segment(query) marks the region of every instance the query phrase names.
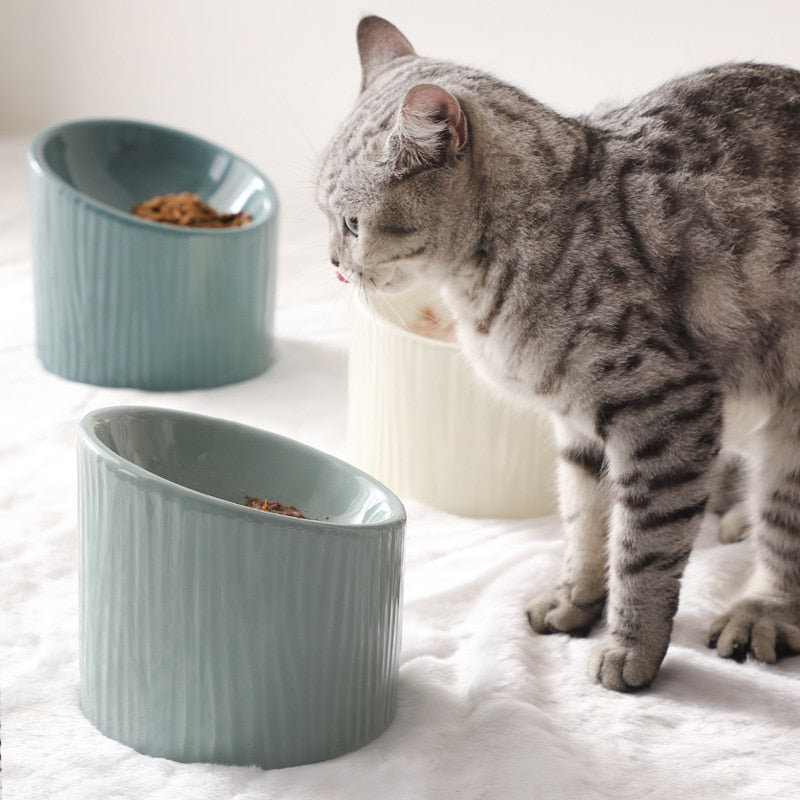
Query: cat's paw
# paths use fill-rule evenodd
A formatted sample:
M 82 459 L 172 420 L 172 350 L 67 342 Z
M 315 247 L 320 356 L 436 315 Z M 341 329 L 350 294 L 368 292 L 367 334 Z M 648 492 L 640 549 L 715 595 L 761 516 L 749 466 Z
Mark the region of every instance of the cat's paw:
M 800 653 L 800 598 L 746 598 L 738 602 L 725 614 L 716 619 L 710 627 L 707 639 L 708 646 L 716 649 L 721 657 L 744 661 L 749 652 L 759 661 L 772 664 L 783 656 Z
M 589 670 L 590 676 L 607 688 L 615 691 L 626 692 L 644 689 L 650 685 L 658 672 L 663 656 L 661 649 L 619 643 L 613 636 L 609 636 L 591 655 Z
M 586 636 L 602 613 L 605 601 L 604 597 L 587 601 L 580 600 L 577 592 L 570 585 L 561 585 L 550 591 L 540 594 L 527 606 L 527 614 L 529 622 L 534 631 L 541 634 L 560 632 L 568 633 L 575 636 Z

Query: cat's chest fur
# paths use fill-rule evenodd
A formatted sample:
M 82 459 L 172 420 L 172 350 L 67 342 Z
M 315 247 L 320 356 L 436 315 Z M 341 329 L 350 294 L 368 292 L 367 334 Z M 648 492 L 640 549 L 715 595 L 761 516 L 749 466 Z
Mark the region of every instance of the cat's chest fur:
M 456 327 L 460 344 L 467 357 L 482 377 L 490 384 L 498 387 L 518 400 L 547 405 L 554 411 L 565 412 L 568 398 L 548 382 L 547 376 L 557 370 L 563 347 L 561 337 L 533 336 L 524 341 L 520 337 L 520 319 L 508 309 L 499 311 L 487 329 L 482 324 L 487 315 L 486 303 L 466 297 L 453 287 L 446 285 L 442 287 L 443 299 L 457 320 Z M 570 390 L 569 396 L 574 396 L 574 390 Z

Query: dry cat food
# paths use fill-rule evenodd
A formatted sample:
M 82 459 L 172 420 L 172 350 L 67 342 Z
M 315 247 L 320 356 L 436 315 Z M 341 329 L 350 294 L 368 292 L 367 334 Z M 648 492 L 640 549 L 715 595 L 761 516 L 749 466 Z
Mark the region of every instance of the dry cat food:
M 304 519 L 308 518 L 295 507 L 290 505 L 286 505 L 277 501 L 267 500 L 263 500 L 249 496 L 245 498 L 245 505 L 249 507 L 277 514 Z
M 154 221 L 170 224 L 189 227 L 219 228 L 224 227 L 238 227 L 251 222 L 252 217 L 245 212 L 221 213 L 202 201 L 198 195 L 190 192 L 182 192 L 157 196 L 138 204 L 131 210 L 134 215 Z
M 411 325 L 412 331 L 422 336 L 448 342 L 456 342 L 454 321 L 445 313 L 429 304 L 421 309 L 418 317 Z

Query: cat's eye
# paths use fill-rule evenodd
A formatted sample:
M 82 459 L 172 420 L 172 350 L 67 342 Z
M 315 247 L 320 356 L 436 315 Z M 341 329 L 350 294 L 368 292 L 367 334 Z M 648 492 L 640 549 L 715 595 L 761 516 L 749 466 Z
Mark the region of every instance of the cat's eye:
M 359 225 L 357 217 L 344 217 L 344 223 L 345 227 L 348 232 L 357 237 L 359 232 Z

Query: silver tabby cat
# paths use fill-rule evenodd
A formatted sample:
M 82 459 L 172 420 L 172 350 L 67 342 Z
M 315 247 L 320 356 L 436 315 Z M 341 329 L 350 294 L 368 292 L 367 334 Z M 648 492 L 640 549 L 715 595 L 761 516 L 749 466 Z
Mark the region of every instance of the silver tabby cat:
M 476 70 L 418 56 L 402 33 L 384 19 L 363 18 L 356 32 L 363 75 L 358 103 L 322 158 L 317 199 L 330 220 L 330 258 L 342 277 L 367 291 L 394 292 L 421 277 L 436 283 L 456 320 L 459 340 L 477 370 L 496 386 L 551 410 L 559 449 L 559 490 L 566 543 L 560 583 L 531 600 L 526 614 L 535 632 L 585 634 L 606 610 L 608 632 L 591 661 L 590 674 L 610 689 L 630 690 L 651 684 L 667 651 L 683 573 L 719 467 L 725 404 L 738 399 L 758 405 L 763 422 L 756 434 L 748 495 L 749 522 L 758 551 L 753 581 L 736 604 L 711 625 L 708 642 L 722 656 L 743 660 L 748 653 L 766 663 L 800 649 L 800 73 L 785 68 L 750 64 L 720 66 L 668 84 L 624 108 L 579 119 L 564 118 L 507 84 Z

